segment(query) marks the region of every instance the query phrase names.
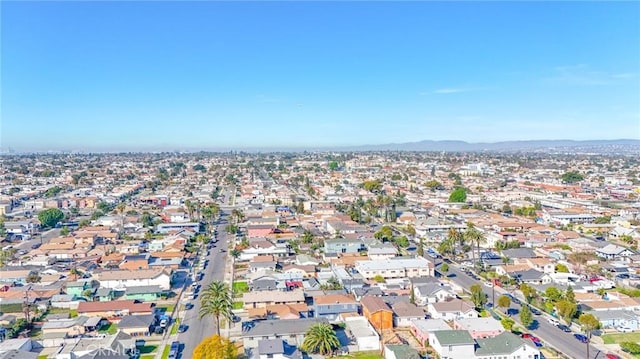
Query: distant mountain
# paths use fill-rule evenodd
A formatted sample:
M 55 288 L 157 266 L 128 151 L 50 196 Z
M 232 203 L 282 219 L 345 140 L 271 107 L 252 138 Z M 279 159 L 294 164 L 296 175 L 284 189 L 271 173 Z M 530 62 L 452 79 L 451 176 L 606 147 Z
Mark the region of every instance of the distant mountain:
M 519 141 L 509 141 L 489 143 L 471 143 L 463 141 L 437 141 L 427 140 L 415 142 L 393 144 L 369 145 L 341 148 L 341 150 L 354 151 L 414 151 L 479 152 L 485 151 L 494 152 L 508 152 L 529 151 L 552 152 L 571 150 L 580 150 L 580 152 L 614 152 L 618 151 L 627 152 L 635 152 L 640 151 L 640 140 L 630 139 L 620 139 L 618 140 L 588 140 L 584 141 L 566 140 L 541 140 Z

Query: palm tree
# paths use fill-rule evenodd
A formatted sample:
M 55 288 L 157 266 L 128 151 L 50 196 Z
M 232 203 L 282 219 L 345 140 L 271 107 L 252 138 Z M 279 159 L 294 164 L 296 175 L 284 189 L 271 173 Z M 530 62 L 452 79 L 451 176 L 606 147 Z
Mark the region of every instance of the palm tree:
M 220 318 L 226 319 L 227 321 L 231 321 L 232 315 L 232 311 L 231 313 L 233 303 L 231 291 L 227 285 L 221 281 L 212 281 L 202 292 L 200 300 L 201 306 L 199 313 L 200 320 L 206 316 L 211 315 L 215 318 L 217 333 L 220 336 Z
M 480 245 L 486 243 L 486 238 L 483 233 L 476 229 L 473 223 L 468 222 L 466 232 L 465 230 L 464 235 L 469 242 L 473 245 L 475 245 L 478 253 L 478 259 L 480 255 L 479 251 Z M 473 262 L 475 266 L 475 257 L 476 259 L 475 253 L 472 248 Z
M 188 213 L 190 220 L 193 220 L 193 215 L 195 207 L 195 204 L 191 201 L 187 199 L 188 200 L 185 200 L 184 204 Z
M 302 239 L 303 243 L 312 243 L 314 238 L 314 237 L 311 231 L 309 230 L 305 230 L 302 236 Z
M 311 326 L 306 333 L 304 341 L 301 347 L 304 351 L 311 353 L 318 353 L 322 355 L 329 355 L 336 349 L 340 347 L 340 343 L 335 332 L 330 324 L 326 323 L 318 323 Z
M 234 220 L 236 224 L 240 222 L 244 219 L 244 213 L 239 209 L 233 209 L 231 213 L 231 215 Z

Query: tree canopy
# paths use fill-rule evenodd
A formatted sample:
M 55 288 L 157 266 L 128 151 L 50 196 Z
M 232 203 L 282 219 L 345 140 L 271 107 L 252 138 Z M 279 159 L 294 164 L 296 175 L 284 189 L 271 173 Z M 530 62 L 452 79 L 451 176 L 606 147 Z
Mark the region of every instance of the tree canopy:
M 340 346 L 340 343 L 335 332 L 329 323 L 319 323 L 311 326 L 306 333 L 304 341 L 301 347 L 304 351 L 311 353 L 317 353 L 323 355 L 329 355 Z
M 50 208 L 42 211 L 38 213 L 38 217 L 43 227 L 54 227 L 56 224 L 64 219 L 64 213 L 60 210 L 56 208 Z
M 562 175 L 562 181 L 569 184 L 579 182 L 583 180 L 584 176 L 578 172 L 576 171 L 569 171 L 571 172 L 567 172 Z
M 236 359 L 238 354 L 236 347 L 230 340 L 219 335 L 214 335 L 204 339 L 193 351 L 193 357 L 203 359 Z
M 461 187 L 458 187 L 452 191 L 449 197 L 449 202 L 459 203 L 463 203 L 466 202 L 467 195 L 465 189 Z

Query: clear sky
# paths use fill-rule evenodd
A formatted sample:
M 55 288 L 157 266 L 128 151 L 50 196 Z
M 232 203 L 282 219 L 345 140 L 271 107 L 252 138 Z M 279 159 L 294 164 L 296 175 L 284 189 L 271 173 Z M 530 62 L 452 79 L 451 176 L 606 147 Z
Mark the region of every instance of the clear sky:
M 1 2 L 2 118 L 0 148 L 21 150 L 154 149 L 189 149 L 324 146 L 395 143 L 428 140 L 462 140 L 473 142 L 538 139 L 595 139 L 640 138 L 640 3 L 636 2 L 349 2 L 77 2 Z

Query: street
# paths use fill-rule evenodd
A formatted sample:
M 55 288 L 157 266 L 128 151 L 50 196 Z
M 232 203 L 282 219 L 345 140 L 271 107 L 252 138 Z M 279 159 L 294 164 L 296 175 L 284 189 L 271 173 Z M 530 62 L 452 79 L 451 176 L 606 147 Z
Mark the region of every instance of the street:
M 192 357 L 193 350 L 203 339 L 216 333 L 215 323 L 212 317 L 199 318 L 200 303 L 199 296 L 194 300 L 189 301 L 194 304 L 193 308 L 186 310 L 180 323 L 188 325 L 187 331 L 178 335 L 178 339 L 184 346 L 182 352 L 182 358 L 188 358 Z M 209 259 L 209 264 L 205 270 L 203 279 L 199 282 L 202 286 L 199 293 L 206 288 L 208 284 L 215 280 L 220 281 L 224 280 L 226 262 L 228 251 L 227 252 L 228 235 L 224 229 L 227 223 L 228 214 L 221 212 L 220 218 L 217 222 L 218 232 L 218 241 L 211 250 L 207 259 Z M 224 252 L 220 252 L 221 248 Z
M 537 323 L 537 328 L 534 322 L 532 333 L 543 341 L 545 345 L 549 345 L 565 355 L 575 359 L 580 359 L 587 358 L 587 349 L 586 344 L 580 343 L 573 335 L 573 333 L 566 333 L 556 327 L 548 322 L 549 315 L 544 313 L 541 315 L 534 315 L 534 319 Z M 453 265 L 449 265 L 449 279 L 462 287 L 468 291 L 472 284 L 480 284 L 483 290 L 488 295 L 488 303 L 492 303 L 494 288 L 487 286 L 471 277 Z M 589 352 L 589 359 L 601 359 L 605 357 L 605 353 L 590 345 Z M 508 292 L 500 287 L 495 287 L 495 295 L 496 303 L 499 296 Z M 512 302 L 510 308 L 520 311 L 521 305 Z M 520 324 L 519 314 L 510 317 Z

